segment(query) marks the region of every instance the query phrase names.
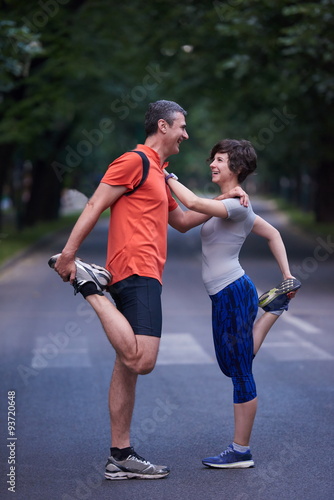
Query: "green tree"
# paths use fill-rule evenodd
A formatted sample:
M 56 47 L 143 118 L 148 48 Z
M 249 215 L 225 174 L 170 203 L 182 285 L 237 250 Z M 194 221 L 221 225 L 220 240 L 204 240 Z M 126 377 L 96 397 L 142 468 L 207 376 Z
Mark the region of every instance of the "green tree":
M 313 208 L 319 221 L 333 219 L 334 213 L 333 200 L 327 193 L 333 189 L 333 156 L 329 138 L 333 104 L 333 80 L 331 69 L 333 46 L 333 0 L 313 2 L 241 0 L 198 2 L 191 0 L 165 2 L 161 0 L 131 1 L 116 6 L 106 0 L 96 3 L 89 0 L 61 2 L 50 0 L 30 6 L 22 0 L 2 1 L 8 7 L 0 43 L 6 48 L 0 67 L 7 70 L 2 90 L 0 142 L 6 179 L 22 171 L 24 165 L 31 168 L 31 196 L 24 208 L 23 221 L 27 223 L 57 217 L 62 187 L 76 187 L 90 195 L 109 161 L 144 138 L 142 129 L 143 115 L 148 103 L 160 98 L 175 100 L 189 110 L 188 122 L 191 140 L 184 144 L 182 155 L 171 159 L 185 175 L 202 185 L 206 178 L 203 162 L 211 145 L 222 137 L 245 137 L 253 141 L 259 153 L 260 166 L 258 178 L 263 188 L 286 192 L 294 201 L 305 206 L 305 187 L 315 194 Z M 11 52 L 13 44 L 8 32 L 10 26 L 33 38 L 25 40 L 25 47 L 38 47 L 39 53 L 29 55 L 17 49 Z M 9 72 L 9 67 L 22 69 L 19 75 Z
M 25 165 L 30 166 L 31 188 L 30 197 L 19 220 L 26 224 L 32 224 L 39 220 L 50 220 L 58 215 L 60 192 L 64 186 L 74 186 L 91 194 L 101 174 L 111 160 L 132 142 L 132 147 L 136 143 L 139 126 L 142 122 L 142 103 L 156 98 L 162 78 L 158 66 L 147 57 L 150 49 L 141 47 L 146 31 L 135 29 L 140 15 L 140 2 L 134 2 L 130 5 L 120 5 L 117 10 L 110 9 L 110 2 L 101 2 L 98 9 L 94 3 L 88 1 L 72 2 L 65 6 L 59 6 L 56 0 L 45 3 L 41 2 L 33 9 L 23 1 L 10 2 L 12 7 L 8 15 L 18 23 L 25 23 L 23 30 L 35 30 L 44 50 L 32 62 L 29 73 L 7 92 L 1 110 L 3 118 L 0 124 L 0 140 L 2 151 L 6 151 L 7 179 L 14 176 L 22 181 Z
M 281 0 L 276 2 L 252 0 L 232 0 L 228 2 L 213 2 L 213 8 L 203 9 L 200 15 L 201 27 L 192 34 L 190 43 L 193 47 L 191 63 L 191 69 L 185 69 L 183 79 L 198 86 L 209 97 L 211 116 L 217 125 L 221 121 L 223 130 L 248 137 L 255 143 L 266 170 L 267 185 L 278 190 L 282 177 L 288 181 L 296 202 L 301 204 L 305 190 L 310 179 L 314 187 L 314 212 L 318 221 L 334 221 L 334 201 L 330 194 L 334 189 L 333 152 L 330 139 L 333 116 L 334 80 L 332 69 L 334 41 L 333 29 L 334 5 L 333 0 L 322 0 L 318 2 L 296 2 L 289 0 Z M 196 71 L 197 81 L 193 77 Z
M 39 35 L 31 32 L 26 26 L 18 26 L 15 21 L 7 20 L 2 20 L 0 23 L 0 108 L 3 113 L 9 104 L 16 100 L 20 101 L 22 97 L 20 83 L 29 75 L 31 63 L 34 57 L 42 53 L 42 48 L 39 39 Z M 5 137 L 1 139 L 2 146 L 1 151 L 0 176 L 0 200 L 2 197 L 3 190 L 8 174 L 15 148 L 14 141 L 5 139 L 8 134 L 8 130 L 4 130 Z M 0 228 L 2 222 L 0 210 Z
M 160 27 L 149 35 L 148 44 L 160 47 L 162 68 L 168 73 L 163 85 L 167 95 L 172 91 L 190 108 L 189 125 L 193 123 L 192 116 L 196 115 L 196 125 L 202 126 L 200 131 L 195 131 L 195 138 L 202 145 L 211 144 L 223 136 L 245 137 L 252 140 L 258 151 L 261 166 L 258 177 L 263 187 L 287 195 L 291 201 L 314 211 L 317 221 L 332 221 L 334 217 L 334 202 L 329 193 L 334 189 L 333 152 L 330 139 L 333 110 L 334 80 L 332 71 L 334 2 L 330 0 L 299 2 L 288 0 L 237 0 L 196 3 L 190 0 L 175 7 L 160 5 L 163 24 L 159 24 L 158 16 L 149 20 Z

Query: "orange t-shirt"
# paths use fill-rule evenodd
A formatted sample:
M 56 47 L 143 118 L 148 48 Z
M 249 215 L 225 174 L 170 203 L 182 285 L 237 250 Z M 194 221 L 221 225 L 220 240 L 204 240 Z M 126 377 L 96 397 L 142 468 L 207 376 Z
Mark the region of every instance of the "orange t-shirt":
M 163 170 L 168 164 L 161 166 L 159 154 L 145 145 L 139 145 L 135 148 L 146 153 L 150 163 L 149 172 L 145 182 L 135 192 L 128 196 L 121 196 L 110 208 L 110 220 L 108 237 L 107 268 L 113 276 L 112 283 L 116 283 L 134 274 L 157 279 L 162 284 L 162 275 L 167 253 L 167 239 L 168 213 L 178 206 L 166 184 Z M 138 154 L 127 152 L 111 163 L 101 182 L 111 185 L 127 187 L 130 192 L 141 180 L 143 171 L 142 160 Z

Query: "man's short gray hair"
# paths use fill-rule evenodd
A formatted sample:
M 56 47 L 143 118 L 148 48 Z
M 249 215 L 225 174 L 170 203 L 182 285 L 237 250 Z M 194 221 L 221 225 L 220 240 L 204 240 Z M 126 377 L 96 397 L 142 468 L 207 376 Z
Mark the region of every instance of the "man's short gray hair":
M 150 136 L 156 133 L 158 128 L 158 121 L 163 118 L 170 126 L 173 124 L 175 117 L 175 113 L 182 113 L 185 117 L 188 113 L 179 105 L 176 102 L 164 100 L 159 100 L 149 104 L 149 106 L 145 116 L 145 127 L 146 137 Z

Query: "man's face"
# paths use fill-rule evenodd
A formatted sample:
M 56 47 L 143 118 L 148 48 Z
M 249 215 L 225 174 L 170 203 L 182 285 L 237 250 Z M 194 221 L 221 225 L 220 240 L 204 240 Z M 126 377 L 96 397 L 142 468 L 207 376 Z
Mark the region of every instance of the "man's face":
M 186 121 L 184 115 L 181 113 L 176 113 L 174 121 L 171 127 L 166 121 L 166 130 L 167 130 L 165 138 L 169 151 L 168 155 L 177 154 L 179 151 L 179 147 L 181 142 L 189 138 L 186 129 Z

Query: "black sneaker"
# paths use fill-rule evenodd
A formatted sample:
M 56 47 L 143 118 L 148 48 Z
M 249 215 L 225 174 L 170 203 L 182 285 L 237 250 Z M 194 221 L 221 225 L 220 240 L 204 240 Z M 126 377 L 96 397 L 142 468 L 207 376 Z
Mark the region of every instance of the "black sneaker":
M 105 478 L 110 480 L 129 479 L 157 479 L 166 477 L 170 473 L 170 469 L 168 467 L 159 465 L 154 465 L 147 461 L 136 453 L 132 447 L 129 450 L 129 454 L 127 458 L 122 460 L 119 460 L 113 456 L 110 456 L 106 464 Z
M 263 308 L 266 312 L 283 310 L 287 310 L 289 302 L 290 302 L 289 293 L 297 290 L 301 287 L 301 283 L 297 279 L 293 278 L 288 278 L 272 289 L 266 292 L 259 297 L 258 302 L 259 307 Z
M 75 281 L 74 279 L 73 286 L 76 294 L 78 293 L 83 285 L 88 282 L 94 282 L 98 290 L 98 291 L 102 292 L 108 285 L 111 281 L 112 277 L 108 270 L 100 266 L 94 264 L 90 264 L 83 262 L 80 258 L 75 258 L 76 272 Z M 49 259 L 48 264 L 53 269 L 58 258 L 62 254 L 56 254 Z

